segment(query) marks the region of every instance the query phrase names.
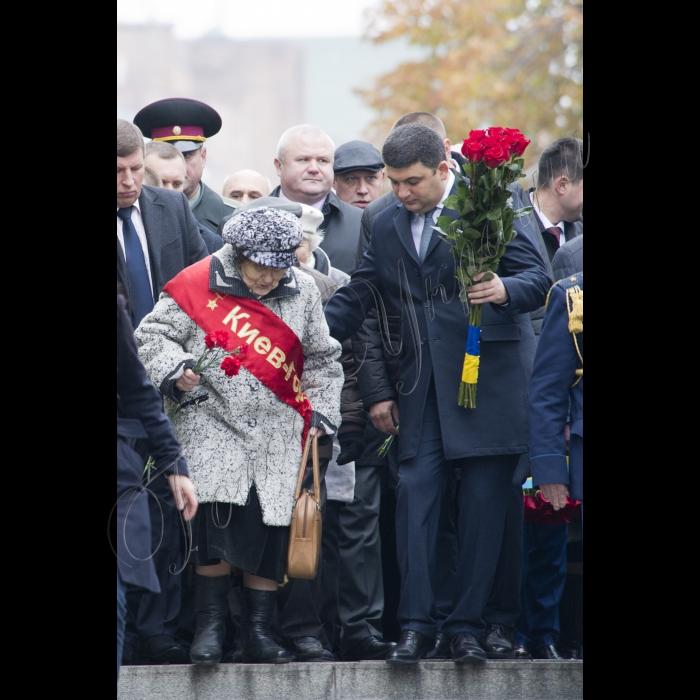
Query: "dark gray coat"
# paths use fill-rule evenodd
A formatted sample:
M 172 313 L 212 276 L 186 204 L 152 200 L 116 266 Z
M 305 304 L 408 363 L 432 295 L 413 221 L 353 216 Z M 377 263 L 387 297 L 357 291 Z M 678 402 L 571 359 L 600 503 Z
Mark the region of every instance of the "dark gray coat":
M 184 193 L 143 185 L 139 199 L 139 203 L 147 239 L 150 265 L 155 299 L 157 300 L 164 285 L 186 267 L 206 257 L 208 252 Z M 131 295 L 130 283 L 124 255 L 121 245 L 117 239 L 117 279 L 126 286 L 127 296 Z
M 583 234 L 565 243 L 556 253 L 552 261 L 553 272 L 555 281 L 572 276 L 579 272 L 583 272 Z
M 224 217 L 232 214 L 235 208 L 225 203 L 220 195 L 217 194 L 203 182 L 199 182 L 203 192 L 202 197 L 196 206 L 192 208 L 192 212 L 195 218 L 203 225 L 212 231 L 217 231 L 219 224 Z
M 535 339 L 528 313 L 542 305 L 552 281 L 536 248 L 526 235 L 516 236 L 508 246 L 497 271 L 511 297 L 508 306 L 487 305 L 483 312 L 480 373 L 476 409 L 464 409 L 457 404 L 469 317 L 459 300 L 452 255 L 444 240 L 434 233 L 423 263 L 418 259 L 410 228 L 410 212 L 397 203 L 377 216 L 370 244 L 361 266 L 347 286 L 338 290 L 326 306 L 326 316 L 332 337 L 342 340 L 357 331 L 375 300 L 368 282 L 393 308 L 403 309 L 402 348 L 399 359 L 399 379 L 403 384 L 399 392 L 400 432 L 399 451 L 402 460 L 415 456 L 420 438 L 424 405 L 430 382 L 434 376 L 446 460 L 481 455 L 522 454 L 528 450 L 527 391 L 535 348 Z M 456 217 L 456 212 L 445 209 L 442 214 Z
M 332 266 L 348 274 L 352 274 L 356 268 L 356 254 L 360 233 L 362 214 L 362 210 L 342 201 L 331 191 L 328 195 L 322 211 L 324 220 L 319 229 L 324 231 L 324 239 L 319 246 L 327 253 Z M 269 196 L 280 197 L 281 187 L 277 186 Z

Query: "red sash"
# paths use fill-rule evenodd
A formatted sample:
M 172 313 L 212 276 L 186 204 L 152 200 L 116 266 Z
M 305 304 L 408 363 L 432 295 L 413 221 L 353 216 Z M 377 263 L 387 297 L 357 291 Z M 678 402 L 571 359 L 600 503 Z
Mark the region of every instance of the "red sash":
M 301 390 L 301 377 L 303 373 L 303 348 L 297 335 L 277 316 L 261 303 L 255 300 L 212 292 L 209 287 L 211 255 L 182 271 L 165 285 L 163 290 L 172 297 L 181 309 L 206 333 L 224 330 L 229 333 L 229 351 L 247 342 L 250 346 L 248 353 L 237 356 L 243 366 L 284 402 L 293 407 L 305 420 L 301 444 L 305 444 L 310 422 L 312 410 L 308 399 Z

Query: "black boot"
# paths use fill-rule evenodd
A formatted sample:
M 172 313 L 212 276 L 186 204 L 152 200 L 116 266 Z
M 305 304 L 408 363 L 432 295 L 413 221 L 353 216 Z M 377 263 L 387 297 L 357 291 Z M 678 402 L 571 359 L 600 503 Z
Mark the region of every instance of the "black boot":
M 275 642 L 270 633 L 270 628 L 276 607 L 277 591 L 267 591 L 243 588 L 243 609 L 241 623 L 241 641 L 244 663 L 288 663 L 291 659 L 291 654 L 282 648 Z
M 222 647 L 225 635 L 225 621 L 227 613 L 227 597 L 231 584 L 231 576 L 208 577 L 195 574 L 195 609 L 197 613 L 196 629 L 190 651 L 191 660 L 195 664 L 213 665 L 219 663 L 222 655 Z

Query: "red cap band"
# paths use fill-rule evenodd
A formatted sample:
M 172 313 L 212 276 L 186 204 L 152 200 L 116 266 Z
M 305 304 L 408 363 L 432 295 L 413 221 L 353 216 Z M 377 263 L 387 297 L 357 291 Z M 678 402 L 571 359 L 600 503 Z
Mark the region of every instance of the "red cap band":
M 151 136 L 152 139 L 161 138 L 171 138 L 179 136 L 200 137 L 204 140 L 203 130 L 202 127 L 196 126 L 170 126 L 168 127 L 164 127 L 152 129 Z

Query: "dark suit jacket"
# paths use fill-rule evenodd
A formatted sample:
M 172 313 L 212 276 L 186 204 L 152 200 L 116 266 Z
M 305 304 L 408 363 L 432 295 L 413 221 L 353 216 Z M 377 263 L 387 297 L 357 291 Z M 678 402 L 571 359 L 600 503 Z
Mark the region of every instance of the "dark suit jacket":
M 320 246 L 327 254 L 332 266 L 348 274 L 352 274 L 356 267 L 356 252 L 360 234 L 362 210 L 340 200 L 332 190 L 328 195 L 322 211 L 325 219 L 318 229 L 324 231 L 324 238 Z M 280 185 L 271 192 L 270 196 L 279 198 L 281 190 Z
M 583 378 L 572 387 L 576 379 L 576 370 L 583 367 L 573 337 L 569 330 L 569 317 L 567 309 L 566 289 L 576 285 L 583 289 L 583 273 L 567 278 L 552 288 L 535 359 L 529 399 L 531 468 L 534 484 L 560 483 L 569 484 L 571 498 L 582 499 L 583 491 Z M 570 411 L 570 423 L 569 467 L 567 471 L 564 428 Z M 576 336 L 579 349 L 583 357 L 583 331 Z
M 200 186 L 202 189 L 202 198 L 196 206 L 191 209 L 195 219 L 212 231 L 217 231 L 219 224 L 224 217 L 232 214 L 235 208 L 225 203 L 222 198 L 201 181 Z
M 528 313 L 542 305 L 551 282 L 538 252 L 527 236 L 516 236 L 508 246 L 497 271 L 511 297 L 508 306 L 487 305 L 483 312 L 480 373 L 476 409 L 460 408 L 457 403 L 468 327 L 468 314 L 458 298 L 454 259 L 445 240 L 434 232 L 424 262 L 419 261 L 411 233 L 410 212 L 398 202 L 377 215 L 370 244 L 360 267 L 348 285 L 339 289 L 326 306 L 326 316 L 332 337 L 342 340 L 358 330 L 374 303 L 372 287 L 393 307 L 402 310 L 402 349 L 399 359 L 399 379 L 403 384 L 399 391 L 400 433 L 399 447 L 401 460 L 416 455 L 421 434 L 422 414 L 431 378 L 434 377 L 446 459 L 485 455 L 520 454 L 528 450 L 527 419 L 527 391 L 535 346 L 535 339 Z M 443 215 L 457 216 L 456 212 L 445 209 Z
M 206 246 L 199 232 L 197 223 L 193 216 L 184 193 L 143 185 L 139 201 L 147 240 L 154 295 L 156 302 L 164 285 L 186 267 L 208 256 Z M 131 293 L 128 271 L 122 247 L 117 239 L 117 279 L 125 285 L 128 297 Z
M 534 210 L 530 214 L 517 220 L 519 230 L 529 237 L 535 244 L 541 256 L 550 277 L 554 278 L 552 260 L 559 246 L 553 235 L 547 231 Z M 511 188 L 513 195 L 513 208 L 532 207 L 531 195 L 535 188 L 526 191 L 520 183 L 512 183 Z M 583 234 L 583 222 L 565 222 L 565 235 L 567 242 Z M 544 305 L 530 314 L 536 336 L 539 335 L 545 311 Z
M 552 265 L 555 281 L 572 276 L 579 272 L 583 271 L 583 235 L 581 235 L 567 242 L 559 248 L 552 261 Z
M 149 557 L 151 548 L 151 527 L 147 494 L 142 490 L 144 461 L 130 446 L 130 440 L 144 438 L 148 451 L 154 458 L 156 469 L 161 466 L 165 474 L 177 473 L 189 475 L 185 458 L 179 458 L 180 448 L 169 421 L 162 411 L 162 399 L 148 377 L 139 359 L 133 335 L 133 328 L 123 311 L 123 303 L 118 296 L 117 303 L 117 520 L 115 548 L 118 556 L 118 568 L 123 581 L 156 592 L 160 590 L 153 563 Z

